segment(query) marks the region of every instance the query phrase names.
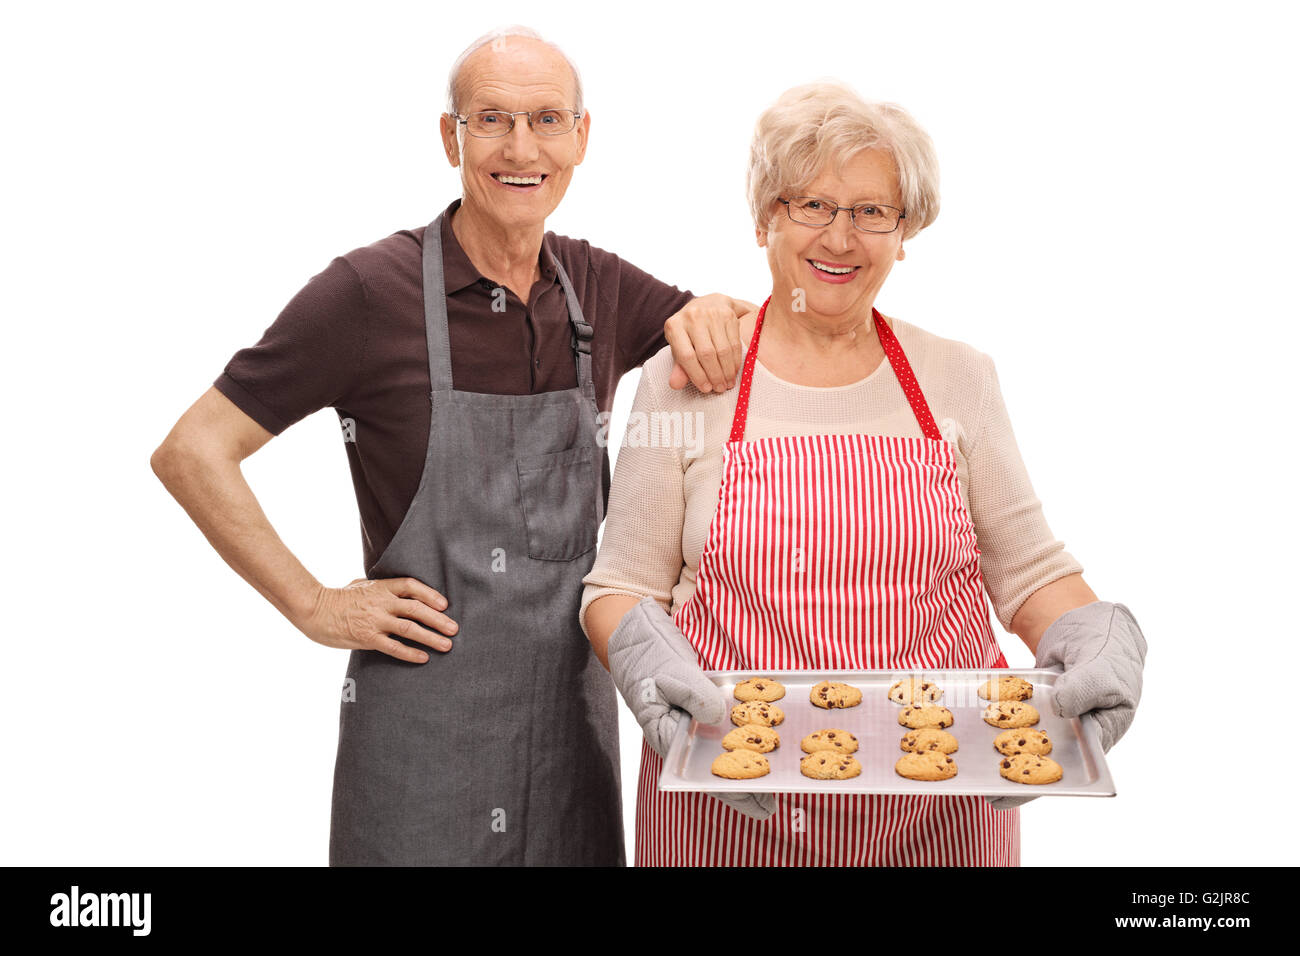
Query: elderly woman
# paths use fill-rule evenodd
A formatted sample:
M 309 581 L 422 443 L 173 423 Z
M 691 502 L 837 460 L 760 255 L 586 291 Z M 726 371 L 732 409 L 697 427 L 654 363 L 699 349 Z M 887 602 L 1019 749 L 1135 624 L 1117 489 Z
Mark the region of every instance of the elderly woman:
M 760 117 L 752 146 L 748 186 L 758 245 L 765 250 L 772 274 L 771 295 L 758 314 L 741 325 L 747 351 L 739 388 L 720 395 L 670 389 L 671 355 L 666 349 L 646 364 L 634 405 L 636 427 L 619 454 L 602 548 L 585 585 L 582 626 L 645 732 L 637 805 L 637 864 L 1018 864 L 1018 798 L 935 796 L 667 793 L 655 789 L 662 758 L 677 723 L 687 713 L 708 724 L 725 720 L 727 703 L 703 670 L 1005 668 L 990 622 L 986 592 L 1002 624 L 1036 651 L 1037 665 L 1065 668 L 1053 694 L 1065 717 L 1091 712 L 1107 749 L 1127 729 L 1139 696 L 1145 641 L 1127 608 L 1099 601 L 1082 578 L 1080 565 L 1051 534 L 1021 461 L 991 360 L 977 350 L 876 311 L 877 296 L 906 245 L 938 215 L 937 165 L 930 139 L 902 109 L 863 101 L 846 88 L 823 84 L 792 89 Z M 694 444 L 656 442 L 656 423 L 700 423 Z

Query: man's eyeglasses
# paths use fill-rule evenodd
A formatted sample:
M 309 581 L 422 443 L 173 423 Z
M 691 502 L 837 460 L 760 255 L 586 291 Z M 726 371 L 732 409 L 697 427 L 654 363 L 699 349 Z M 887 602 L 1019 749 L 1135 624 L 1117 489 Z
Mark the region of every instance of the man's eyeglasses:
M 895 232 L 905 212 L 892 206 L 874 203 L 864 203 L 849 207 L 842 207 L 830 200 L 814 197 L 798 197 L 793 199 L 779 199 L 786 207 L 790 219 L 796 223 L 815 226 L 828 226 L 833 222 L 839 211 L 849 211 L 852 223 L 858 229 L 865 232 L 881 234 Z
M 572 131 L 582 115 L 571 109 L 538 109 L 540 110 L 511 112 L 495 110 L 479 111 L 462 116 L 456 113 L 455 118 L 466 127 L 471 136 L 490 138 L 506 135 L 515 127 L 515 117 L 522 115 L 527 117 L 530 128 L 535 132 L 544 135 L 560 135 Z

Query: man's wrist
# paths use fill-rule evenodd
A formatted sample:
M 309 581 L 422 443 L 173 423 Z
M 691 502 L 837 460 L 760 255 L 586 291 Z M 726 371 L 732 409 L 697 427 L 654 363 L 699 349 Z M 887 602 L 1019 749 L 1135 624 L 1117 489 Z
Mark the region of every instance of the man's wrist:
M 297 588 L 291 593 L 284 612 L 292 624 L 305 633 L 322 618 L 327 588 L 313 580 L 310 585 Z

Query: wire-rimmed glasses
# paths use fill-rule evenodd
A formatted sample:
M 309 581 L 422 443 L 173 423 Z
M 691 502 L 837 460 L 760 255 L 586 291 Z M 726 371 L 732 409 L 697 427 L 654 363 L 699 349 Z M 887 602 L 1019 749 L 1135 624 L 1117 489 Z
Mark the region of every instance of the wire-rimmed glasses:
M 560 135 L 572 131 L 582 115 L 573 109 L 547 109 L 511 112 L 498 110 L 477 111 L 463 116 L 455 113 L 455 117 L 474 137 L 493 138 L 508 134 L 515 127 L 515 117 L 522 115 L 528 118 L 529 127 L 535 132 L 544 135 Z
M 896 230 L 905 212 L 895 207 L 878 203 L 862 203 L 849 207 L 843 207 L 830 200 L 818 197 L 796 197 L 792 199 L 779 199 L 786 207 L 790 219 L 797 223 L 814 226 L 828 226 L 833 222 L 839 211 L 849 211 L 852 223 L 855 228 L 868 233 L 887 234 Z

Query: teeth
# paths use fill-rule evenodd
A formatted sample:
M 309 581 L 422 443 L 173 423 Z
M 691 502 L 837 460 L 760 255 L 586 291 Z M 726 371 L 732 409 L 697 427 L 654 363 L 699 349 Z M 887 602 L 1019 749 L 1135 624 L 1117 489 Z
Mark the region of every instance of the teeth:
M 501 183 L 520 185 L 540 185 L 543 176 L 539 175 L 531 177 L 508 176 L 500 173 L 497 178 Z
M 816 260 L 810 260 L 814 267 L 821 271 L 837 275 L 846 274 L 852 272 L 854 267 L 850 266 L 844 267 L 832 267 Z

